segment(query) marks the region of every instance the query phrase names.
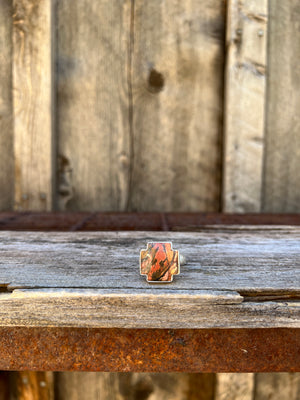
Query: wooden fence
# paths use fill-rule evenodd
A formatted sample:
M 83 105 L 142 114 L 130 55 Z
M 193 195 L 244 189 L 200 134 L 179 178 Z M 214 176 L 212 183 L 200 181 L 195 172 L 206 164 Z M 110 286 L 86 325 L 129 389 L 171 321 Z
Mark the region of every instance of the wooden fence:
M 300 47 L 300 7 L 298 1 L 260 0 L 208 0 L 204 2 L 193 0 L 122 0 L 0 0 L 0 210 L 201 211 L 253 212 L 300 212 Z M 165 399 L 296 399 L 300 390 L 299 375 L 270 374 L 210 375 L 125 375 L 90 373 L 60 373 L 55 376 L 57 399 L 134 398 Z M 51 382 L 53 375 L 23 373 L 16 376 L 21 394 L 24 381 Z M 54 394 L 49 390 L 47 399 Z

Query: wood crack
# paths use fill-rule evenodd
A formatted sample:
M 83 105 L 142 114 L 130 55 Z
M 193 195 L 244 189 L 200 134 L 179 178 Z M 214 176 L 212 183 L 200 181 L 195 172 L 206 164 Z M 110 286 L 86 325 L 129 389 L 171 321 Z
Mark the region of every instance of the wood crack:
M 6 284 L 0 284 L 0 293 L 10 293 L 13 291 L 9 288 L 9 284 L 8 283 Z

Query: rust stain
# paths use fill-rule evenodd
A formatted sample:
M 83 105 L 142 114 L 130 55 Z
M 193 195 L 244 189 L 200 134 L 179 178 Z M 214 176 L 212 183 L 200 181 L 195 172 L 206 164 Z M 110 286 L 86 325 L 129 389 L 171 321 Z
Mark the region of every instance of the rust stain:
M 285 328 L 271 329 L 207 329 L 197 330 L 183 329 L 177 330 L 155 329 L 99 329 L 69 328 L 28 328 L 24 327 L 14 328 L 0 328 L 0 368 L 4 370 L 75 371 L 146 372 L 265 372 L 293 372 L 300 371 L 300 329 L 289 329 Z

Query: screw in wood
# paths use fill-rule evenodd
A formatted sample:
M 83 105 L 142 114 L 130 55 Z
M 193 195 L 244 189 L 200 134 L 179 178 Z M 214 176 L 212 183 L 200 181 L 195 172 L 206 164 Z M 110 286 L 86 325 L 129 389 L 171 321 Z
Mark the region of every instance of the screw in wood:
M 264 35 L 264 31 L 261 29 L 257 31 L 259 32 L 257 33 L 258 37 L 262 37 Z

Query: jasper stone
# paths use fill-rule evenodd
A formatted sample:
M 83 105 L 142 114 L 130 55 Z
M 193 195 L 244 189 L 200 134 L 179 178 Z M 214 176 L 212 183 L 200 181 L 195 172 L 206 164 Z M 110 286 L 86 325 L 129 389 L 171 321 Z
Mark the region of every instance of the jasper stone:
M 178 251 L 172 250 L 172 243 L 147 243 L 147 250 L 141 250 L 140 257 L 140 269 L 141 275 L 147 275 L 147 282 L 172 282 L 173 276 L 179 274 L 180 270 L 179 261 Z

